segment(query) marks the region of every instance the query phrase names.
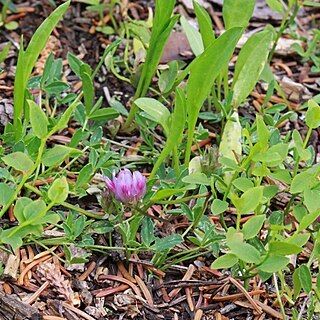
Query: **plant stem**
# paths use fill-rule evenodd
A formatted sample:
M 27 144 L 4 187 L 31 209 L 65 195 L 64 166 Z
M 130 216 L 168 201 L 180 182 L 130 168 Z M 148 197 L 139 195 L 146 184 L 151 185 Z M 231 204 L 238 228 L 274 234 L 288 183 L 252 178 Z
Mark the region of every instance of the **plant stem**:
M 278 285 L 277 281 L 277 277 L 275 272 L 273 275 L 273 276 L 275 288 L 276 289 L 276 293 L 279 304 L 282 316 L 283 316 L 283 319 L 286 319 L 286 315 L 285 312 L 281 298 L 281 296 Z

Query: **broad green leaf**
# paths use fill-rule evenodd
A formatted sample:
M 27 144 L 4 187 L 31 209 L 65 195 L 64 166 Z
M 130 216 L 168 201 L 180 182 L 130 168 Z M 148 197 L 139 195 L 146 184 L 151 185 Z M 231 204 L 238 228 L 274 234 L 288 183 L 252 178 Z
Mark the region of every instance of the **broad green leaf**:
M 320 209 L 320 191 L 315 189 L 316 190 L 312 190 L 308 188 L 307 187 L 304 191 L 304 200 L 303 202 L 309 211 L 309 212 L 313 212 Z
M 8 184 L 4 183 L 0 183 L 0 205 L 5 206 L 10 200 L 13 196 L 15 192 L 14 191 Z
M 247 243 L 237 242 L 233 241 L 235 242 L 227 243 L 233 254 L 234 254 L 241 260 L 248 263 L 258 263 L 261 261 L 261 257 L 260 253 L 256 248 L 251 245 Z
M 54 28 L 62 17 L 70 5 L 70 1 L 67 1 L 52 12 L 48 18 L 41 24 L 33 35 L 27 48 L 25 52 L 23 50 L 23 45 L 20 49 L 17 66 L 17 76 L 15 80 L 14 89 L 14 106 L 15 110 L 14 117 L 14 124 L 16 128 L 19 119 L 21 120 L 25 99 L 25 91 L 29 77 L 30 77 L 32 70 L 39 55 L 45 46 L 50 35 Z
M 303 4 L 304 6 L 319 7 L 320 5 L 320 3 L 313 1 L 304 1 Z
M 207 48 L 215 39 L 215 35 L 213 29 L 211 18 L 207 11 L 196 1 L 193 1 L 194 11 L 196 15 L 199 26 L 200 31 L 204 48 Z
M 45 87 L 44 89 L 48 95 L 59 95 L 63 92 L 69 89 L 70 87 L 68 84 L 63 81 L 54 81 Z
M 195 184 L 206 185 L 210 185 L 210 181 L 207 176 L 203 173 L 199 172 L 191 174 L 190 174 L 182 179 L 183 182 L 187 184 Z
M 265 29 L 265 30 L 257 33 L 250 37 L 240 51 L 235 67 L 234 79 L 232 85 L 233 93 L 233 105 L 236 109 L 242 101 L 244 101 L 254 88 L 263 70 L 269 53 L 271 42 L 273 38 L 273 32 L 269 29 Z
M 19 236 L 9 237 L 11 238 L 6 237 L 5 234 L 2 234 L 0 236 L 1 242 L 6 244 L 11 245 L 12 249 L 14 252 L 23 245 L 23 242 L 21 237 Z M 12 230 L 10 229 L 8 230 L 3 231 L 3 233 L 6 231 Z
M 299 267 L 299 277 L 302 289 L 308 294 L 311 292 L 312 288 L 312 278 L 310 270 L 307 265 L 304 264 Z
M 260 187 L 255 187 L 244 192 L 240 198 L 236 198 L 235 196 L 232 197 L 232 201 L 237 209 L 238 212 L 242 214 L 250 213 L 250 212 L 254 211 L 259 204 L 263 196 L 263 187 L 259 186 Z
M 257 129 L 258 137 L 258 144 L 259 142 L 262 146 L 266 146 L 267 145 L 270 138 L 271 134 L 264 122 L 262 117 L 259 115 L 257 115 L 256 118 Z
M 61 204 L 62 203 L 67 199 L 69 191 L 69 188 L 67 180 L 65 176 L 61 176 L 61 177 L 56 179 L 51 186 L 48 191 L 48 196 L 51 201 L 57 204 Z
M 187 85 L 187 101 L 188 123 L 188 134 L 187 147 L 185 157 L 185 166 L 187 167 L 189 163 L 194 132 L 199 112 L 204 102 L 212 88 L 214 81 L 220 73 L 228 64 L 237 43 L 243 31 L 243 28 L 233 28 L 227 31 L 206 48 L 203 53 L 196 58 L 190 69 L 190 74 Z
M 67 57 L 69 64 L 70 67 L 75 74 L 80 78 L 81 78 L 80 70 L 81 66 L 84 63 L 81 60 L 72 54 L 70 53 L 68 53 Z
M 142 110 L 147 113 L 158 123 L 162 126 L 165 132 L 166 136 L 169 136 L 170 131 L 169 128 L 170 117 L 170 113 L 167 107 L 165 107 L 162 103 L 155 99 L 151 98 L 140 98 L 134 101 L 134 103 Z
M 246 240 L 253 238 L 259 233 L 266 219 L 266 216 L 264 215 L 258 215 L 251 218 L 243 225 L 242 230 L 244 237 Z
M 18 199 L 14 207 L 14 215 L 20 224 L 21 224 L 26 221 L 26 219 L 23 212 L 26 206 L 32 203 L 32 200 L 28 198 L 24 197 Z
M 73 155 L 77 155 L 81 154 L 81 151 L 77 149 L 61 145 L 56 145 L 51 149 L 47 150 L 44 154 L 42 158 L 42 162 L 45 166 L 50 167 L 61 164 L 68 156 Z
M 31 158 L 22 152 L 15 152 L 2 157 L 2 161 L 8 166 L 12 167 L 17 170 L 26 173 L 31 170 L 34 165 L 34 162 L 30 159 Z
M 305 189 L 312 187 L 317 183 L 317 179 L 313 176 L 313 174 L 307 171 L 304 171 L 297 175 L 293 178 L 292 183 L 290 189 L 290 193 L 293 194 L 304 192 Z
M 223 7 L 223 19 L 225 24 L 226 30 L 236 26 L 247 27 L 248 24 L 253 12 L 255 6 L 256 0 L 224 0 Z
M 176 88 L 176 98 L 174 110 L 171 121 L 170 132 L 166 142 L 165 146 L 157 160 L 150 175 L 150 180 L 154 176 L 156 172 L 168 155 L 180 144 L 185 126 L 186 118 L 186 98 L 182 88 Z
M 24 207 L 23 213 L 25 220 L 26 221 L 31 223 L 31 220 L 35 218 L 41 218 L 46 212 L 47 208 L 45 203 L 43 200 L 39 199 L 40 200 L 33 201 Z
M 284 7 L 280 1 L 278 0 L 266 0 L 266 2 L 272 10 L 273 10 L 280 13 L 281 14 L 285 13 L 284 12 Z
M 225 212 L 229 206 L 228 202 L 220 200 L 221 199 L 214 199 L 211 205 L 211 212 L 214 216 L 215 215 Z
M 27 100 L 28 104 L 29 104 L 30 118 L 31 125 L 34 132 L 36 136 L 40 139 L 42 139 L 46 137 L 48 132 L 47 127 L 49 123 L 47 117 L 43 111 L 38 104 L 31 100 Z
M 144 219 L 142 223 L 141 232 L 141 240 L 144 245 L 148 247 L 152 244 L 151 243 L 155 240 L 154 232 L 154 228 L 152 220 L 148 217 L 144 217 Z
M 162 251 L 171 249 L 175 246 L 183 242 L 183 239 L 181 235 L 179 234 L 174 234 L 161 239 L 156 238 L 158 239 L 155 240 L 155 244 L 151 246 L 151 250 L 158 251 Z
M 232 183 L 236 188 L 243 192 L 244 192 L 254 187 L 254 184 L 250 179 L 241 177 L 242 178 L 239 178 L 235 179 Z
M 116 118 L 119 116 L 119 112 L 116 110 L 112 108 L 104 108 L 97 110 L 90 114 L 88 118 L 92 120 L 99 121 L 108 121 Z
M 78 188 L 82 186 L 90 181 L 91 177 L 94 173 L 93 165 L 90 163 L 87 164 L 87 165 L 82 168 L 78 176 L 78 178 L 76 184 L 76 188 Z
M 319 127 L 320 125 L 320 106 L 313 100 L 309 100 L 308 103 L 308 109 L 306 115 L 306 123 L 309 128 L 315 129 Z
M 224 269 L 233 267 L 236 263 L 237 264 L 239 259 L 238 258 L 235 254 L 229 253 L 226 254 L 216 259 L 211 265 L 211 269 Z
M 196 56 L 199 56 L 204 50 L 204 46 L 202 41 L 201 34 L 192 26 L 189 23 L 184 16 L 181 16 L 180 21 L 183 29 L 186 35 L 191 48 L 193 52 Z
M 290 260 L 289 259 L 289 258 L 281 256 L 271 256 L 267 258 L 266 261 L 259 266 L 258 269 L 264 272 L 270 273 L 274 273 L 280 271 L 284 268 L 286 267 Z
M 160 91 L 166 94 L 171 91 L 174 85 L 177 75 L 178 75 L 179 65 L 177 61 L 172 61 L 168 63 L 169 68 L 163 71 L 162 72 L 159 78 L 159 82 L 158 83 Z
M 270 254 L 275 255 L 281 255 L 285 256 L 286 255 L 297 254 L 301 252 L 303 248 L 302 247 L 295 244 L 282 241 L 271 241 L 269 244 L 269 248 Z

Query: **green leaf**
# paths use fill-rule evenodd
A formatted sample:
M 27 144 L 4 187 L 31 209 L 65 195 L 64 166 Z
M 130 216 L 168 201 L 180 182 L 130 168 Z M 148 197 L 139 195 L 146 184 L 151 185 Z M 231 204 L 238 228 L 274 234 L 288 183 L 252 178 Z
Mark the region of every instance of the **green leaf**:
M 304 265 L 304 264 L 299 267 L 299 277 L 301 284 L 302 289 L 308 294 L 311 292 L 312 288 L 312 278 L 310 270 L 307 265 Z
M 171 249 L 177 245 L 183 242 L 183 239 L 181 235 L 179 234 L 175 234 L 171 235 L 161 239 L 157 238 L 155 241 L 155 244 L 151 246 L 151 250 L 158 251 L 162 251 Z
M 8 42 L 1 52 L 0 53 L 0 65 L 3 61 L 4 62 L 8 55 L 11 47 L 11 42 Z
M 238 258 L 235 254 L 229 253 L 226 254 L 216 259 L 211 265 L 211 269 L 225 269 L 233 267 L 236 263 L 237 264 L 239 259 Z
M 196 15 L 199 26 L 200 31 L 204 48 L 206 48 L 215 40 L 215 36 L 212 25 L 211 18 L 207 11 L 196 1 L 193 1 L 194 11 Z
M 227 243 L 233 254 L 234 254 L 241 260 L 248 263 L 259 263 L 261 260 L 261 256 L 259 252 L 256 248 L 251 245 L 247 243 L 237 242 L 236 241 L 229 243 L 230 242 Z
M 73 155 L 77 155 L 81 154 L 81 151 L 77 149 L 64 146 L 60 145 L 56 145 L 51 149 L 47 150 L 44 154 L 42 158 L 42 162 L 45 166 L 50 167 L 58 165 L 60 165 L 68 156 Z
M 211 205 L 211 211 L 213 215 L 216 215 L 224 212 L 228 209 L 229 205 L 228 202 L 220 200 L 221 199 L 214 199 Z
M 62 129 L 66 127 L 73 113 L 80 103 L 76 101 L 74 101 L 67 109 L 63 114 L 60 119 L 56 125 L 56 129 L 58 130 Z
M 319 127 L 320 125 L 320 106 L 313 100 L 309 100 L 308 103 L 308 109 L 306 115 L 306 123 L 309 128 L 315 129 Z
M 284 8 L 280 1 L 278 0 L 266 0 L 266 2 L 272 10 L 273 10 L 280 13 L 280 14 L 284 14 Z
M 44 89 L 48 95 L 58 95 L 63 92 L 69 89 L 70 87 L 68 84 L 62 81 L 55 81 L 46 86 L 45 87 Z
M 290 189 L 290 193 L 293 194 L 304 192 L 304 190 L 308 188 L 312 188 L 318 181 L 317 180 L 313 175 L 313 174 L 307 171 L 304 171 L 297 175 L 293 178 L 292 183 Z
M 301 284 L 299 275 L 300 271 L 300 268 L 297 268 L 294 272 L 292 277 L 293 279 L 293 288 L 294 290 L 293 295 L 294 299 L 296 299 L 300 293 L 301 288 Z
M 241 156 L 242 152 L 242 144 L 241 140 L 242 134 L 242 128 L 239 119 L 238 112 L 234 111 L 231 119 L 228 119 L 223 131 L 222 137 L 220 142 L 219 149 L 221 157 L 227 158 L 237 163 L 237 156 Z M 227 184 L 231 181 L 233 174 L 234 176 L 234 171 L 224 172 L 224 179 Z
M 178 194 L 186 191 L 190 189 L 188 188 L 183 188 L 177 189 L 173 188 L 175 189 L 165 189 L 159 190 L 154 194 L 150 200 L 153 202 L 155 202 L 169 197 L 173 195 L 178 195 Z
M 192 26 L 189 23 L 184 16 L 181 16 L 180 21 L 183 29 L 186 35 L 191 48 L 193 52 L 196 56 L 200 55 L 204 50 L 204 46 L 202 41 L 201 34 Z
M 95 92 L 94 93 L 94 88 L 93 83 L 91 77 L 88 73 L 82 71 L 81 76 L 83 84 L 84 103 L 86 108 L 86 114 L 89 115 L 93 105 Z
M 14 196 L 15 192 L 14 191 L 8 184 L 4 183 L 0 183 L 0 205 L 5 206 L 8 202 L 9 204 L 10 199 Z
M 266 219 L 266 216 L 264 215 L 259 215 L 251 218 L 243 225 L 242 230 L 244 237 L 246 240 L 253 238 L 259 233 Z
M 134 103 L 142 110 L 150 115 L 154 120 L 155 121 L 162 126 L 165 132 L 166 136 L 169 136 L 170 130 L 169 131 L 170 114 L 169 110 L 160 102 L 152 98 L 140 98 L 134 101 Z
M 24 197 L 23 197 L 19 199 L 18 199 L 14 207 L 14 215 L 19 222 L 21 224 L 26 221 L 26 219 L 23 212 L 25 208 L 28 205 L 32 203 L 32 200 L 28 198 Z
M 82 186 L 90 181 L 91 177 L 94 173 L 93 166 L 91 163 L 88 163 L 87 165 L 82 168 L 78 176 L 78 178 L 76 184 L 76 188 L 78 188 Z
M 242 48 L 240 52 L 235 66 L 235 70 L 232 88 L 234 92 L 233 97 L 233 105 L 236 109 L 242 101 L 244 101 L 254 88 L 263 70 L 269 53 L 271 42 L 273 38 L 273 34 L 271 30 L 265 29 L 265 30 L 257 33 L 250 37 Z
M 279 271 L 286 267 L 290 260 L 288 258 L 281 256 L 271 256 L 267 258 L 266 261 L 259 266 L 258 269 L 264 272 L 270 273 L 274 273 Z
M 224 0 L 223 7 L 223 19 L 225 24 L 226 30 L 236 26 L 247 27 L 248 24 L 253 12 L 255 6 L 256 0 Z
M 36 136 L 40 139 L 42 139 L 46 137 L 48 132 L 47 127 L 49 123 L 46 115 L 40 107 L 40 106 L 35 103 L 35 102 L 31 100 L 27 100 L 28 104 L 29 104 L 30 118 L 31 125 L 34 132 Z
M 210 185 L 210 181 L 206 175 L 205 174 L 200 172 L 195 172 L 197 173 L 190 174 L 182 179 L 183 182 L 187 184 L 195 184 L 206 185 Z
M 191 149 L 194 133 L 194 131 L 198 117 L 199 112 L 204 102 L 212 88 L 214 81 L 228 64 L 237 43 L 243 31 L 243 28 L 233 28 L 227 31 L 206 48 L 203 53 L 196 58 L 190 67 L 190 74 L 187 85 L 187 101 L 188 123 L 188 134 L 187 147 L 185 157 L 185 166 L 188 166 L 191 153 Z
M 304 216 L 303 217 L 301 220 L 298 230 L 300 232 L 304 230 L 310 226 L 320 215 L 320 210 L 318 210 Z
M 48 196 L 51 201 L 57 204 L 61 204 L 62 203 L 67 199 L 69 191 L 69 188 L 68 183 L 66 177 L 63 176 L 55 180 L 51 186 L 48 191 Z
M 246 178 L 241 178 L 243 177 L 235 179 L 232 183 L 236 188 L 243 192 L 244 192 L 254 187 L 254 184 L 250 179 Z
M 155 240 L 154 231 L 154 227 L 152 221 L 149 217 L 144 217 L 144 219 L 142 223 L 141 234 L 141 240 L 143 244 L 147 247 L 150 247 L 151 243 Z
M 161 75 L 160 75 L 158 84 L 159 86 L 160 91 L 165 94 L 169 93 L 172 89 L 174 85 L 176 78 L 178 74 L 179 66 L 177 61 L 172 61 L 168 63 L 169 68 L 162 71 Z
M 310 213 L 317 210 L 320 209 L 320 191 L 315 189 L 316 190 L 312 190 L 308 188 L 304 190 L 304 200 L 303 202 L 306 206 Z
M 311 157 L 311 153 L 308 149 L 304 149 L 303 145 L 303 141 L 301 136 L 299 132 L 295 129 L 292 134 L 292 136 L 296 149 L 301 160 L 309 160 Z
M 304 6 L 319 7 L 320 5 L 320 3 L 313 1 L 304 1 L 303 3 L 303 7 Z
M 171 151 L 178 147 L 182 139 L 183 132 L 185 127 L 186 117 L 186 98 L 182 88 L 176 88 L 176 98 L 174 110 L 171 121 L 170 132 L 167 139 L 165 146 L 157 160 L 150 175 L 150 179 L 153 177 L 158 169 L 165 160 L 168 155 L 169 155 Z
M 264 122 L 262 117 L 259 115 L 257 115 L 256 118 L 257 129 L 258 137 L 258 144 L 259 142 L 262 146 L 266 146 L 267 145 L 270 138 L 271 134 Z
M 68 53 L 67 57 L 69 64 L 70 67 L 75 74 L 81 79 L 80 68 L 83 63 L 81 60 L 72 54 L 70 53 Z
M 30 77 L 32 70 L 39 55 L 45 46 L 50 35 L 53 30 L 70 5 L 70 1 L 68 1 L 56 8 L 50 15 L 38 28 L 34 34 L 25 52 L 23 50 L 23 45 L 21 46 L 18 59 L 17 68 L 17 73 L 14 85 L 14 107 L 15 111 L 14 116 L 14 125 L 16 129 L 18 123 L 18 119 L 22 120 L 21 119 L 25 100 L 25 91 L 29 77 Z
M 108 121 L 116 118 L 119 116 L 119 112 L 116 110 L 112 108 L 104 108 L 97 110 L 90 114 L 88 118 L 92 120 L 99 121 Z
M 249 213 L 255 210 L 258 205 L 259 205 L 261 200 L 263 196 L 263 187 L 259 186 L 260 187 L 255 187 L 244 192 L 240 198 L 236 198 L 235 196 L 232 197 L 232 201 L 236 207 L 239 213 L 244 214 Z
M 34 165 L 33 161 L 25 154 L 21 152 L 14 152 L 3 157 L 2 160 L 6 165 L 12 167 L 17 170 L 26 173 L 31 170 Z
M 46 206 L 45 202 L 43 200 L 39 199 L 40 200 L 33 201 L 24 207 L 23 213 L 25 220 L 26 221 L 31 223 L 31 221 L 29 220 L 36 218 L 41 218 L 46 212 L 47 207 Z
M 269 248 L 270 254 L 275 255 L 281 255 L 285 256 L 286 255 L 297 254 L 301 252 L 303 248 L 302 247 L 295 244 L 282 241 L 271 241 L 269 244 Z

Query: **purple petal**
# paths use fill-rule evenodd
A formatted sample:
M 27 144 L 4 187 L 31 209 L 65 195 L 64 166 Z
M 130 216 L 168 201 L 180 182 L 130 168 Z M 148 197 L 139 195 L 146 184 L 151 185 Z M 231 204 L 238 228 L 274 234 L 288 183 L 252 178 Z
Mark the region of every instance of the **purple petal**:
M 139 171 L 135 171 L 133 174 L 133 187 L 136 199 L 137 200 L 141 200 L 141 198 L 145 195 L 146 191 L 146 179 Z
M 107 187 L 111 192 L 115 193 L 115 189 L 116 190 L 114 182 L 111 180 L 106 176 L 104 176 L 104 179 L 106 183 Z

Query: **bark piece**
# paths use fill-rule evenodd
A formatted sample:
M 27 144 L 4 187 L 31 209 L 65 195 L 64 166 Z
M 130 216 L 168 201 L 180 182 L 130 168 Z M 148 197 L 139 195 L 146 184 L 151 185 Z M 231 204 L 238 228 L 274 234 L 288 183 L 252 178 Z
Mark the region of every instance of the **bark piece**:
M 0 294 L 0 319 L 5 320 L 42 320 L 43 318 L 40 314 L 38 310 L 34 308 L 29 305 L 22 302 L 15 297 L 17 296 Z

